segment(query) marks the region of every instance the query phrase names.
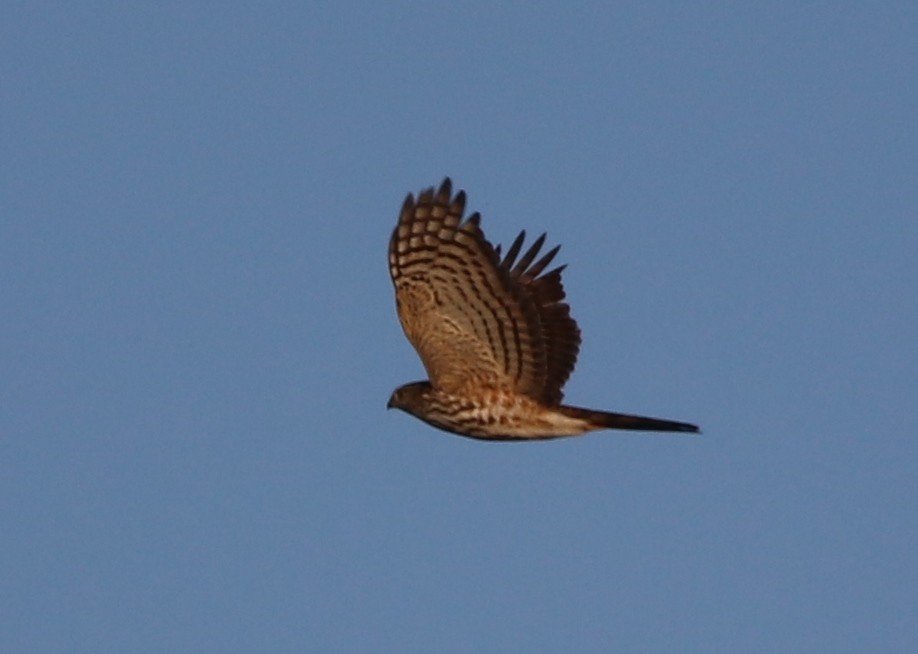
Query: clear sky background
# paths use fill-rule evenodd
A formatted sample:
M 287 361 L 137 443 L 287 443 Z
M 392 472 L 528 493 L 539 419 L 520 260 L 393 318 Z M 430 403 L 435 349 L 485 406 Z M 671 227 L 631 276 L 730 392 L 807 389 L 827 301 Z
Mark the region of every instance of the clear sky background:
M 912 2 L 624 3 L 394 3 L 8 3 L 0 12 L 0 525 L 0 652 L 918 652 L 918 4 Z M 398 323 L 386 263 L 386 243 L 405 194 L 439 183 L 446 174 L 467 191 L 491 241 L 507 243 L 522 228 L 561 244 L 569 299 L 585 336 L 581 359 L 566 392 L 571 404 L 698 422 L 702 437 L 610 432 L 546 443 L 480 443 L 439 432 L 385 405 L 392 388 L 424 374 Z

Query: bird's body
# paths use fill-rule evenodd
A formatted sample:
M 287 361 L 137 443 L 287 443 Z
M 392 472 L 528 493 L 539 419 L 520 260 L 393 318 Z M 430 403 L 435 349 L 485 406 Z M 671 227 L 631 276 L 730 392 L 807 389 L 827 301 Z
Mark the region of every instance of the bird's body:
M 428 382 L 417 382 L 397 390 L 396 401 L 393 405 L 407 410 L 426 422 L 441 429 L 479 439 L 494 440 L 510 440 L 541 439 L 580 434 L 587 430 L 584 420 L 567 416 L 560 412 L 543 406 L 526 396 L 493 388 L 481 387 L 469 393 L 457 394 L 435 390 Z M 423 407 L 423 411 L 413 412 L 412 407 Z
M 504 257 L 483 237 L 477 212 L 463 222 L 465 192 L 452 196 L 449 178 L 436 191 L 432 188 L 421 193 L 416 203 L 409 193 L 390 241 L 389 262 L 401 324 L 408 338 L 418 352 L 431 379 L 402 386 L 391 395 L 389 406 L 401 409 L 441 429 L 469 437 L 490 440 L 533 440 L 570 436 L 605 428 L 640 430 L 698 432 L 697 426 L 685 423 L 598 411 L 562 405 L 562 388 L 573 369 L 580 346 L 580 332 L 569 311 L 561 281 L 563 266 L 543 273 L 560 248 L 554 248 L 535 262 L 546 236 L 542 235 L 517 262 L 526 234 L 521 232 Z

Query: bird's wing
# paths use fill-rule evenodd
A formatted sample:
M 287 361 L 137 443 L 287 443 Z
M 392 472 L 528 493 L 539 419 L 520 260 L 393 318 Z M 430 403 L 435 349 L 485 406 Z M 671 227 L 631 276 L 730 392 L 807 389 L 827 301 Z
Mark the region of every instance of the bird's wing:
M 564 301 L 565 297 L 561 274 L 565 266 L 559 266 L 542 275 L 542 272 L 552 261 L 561 246 L 556 246 L 535 262 L 547 234 L 542 234 L 529 248 L 517 263 L 516 259 L 526 238 L 523 230 L 508 250 L 500 265 L 535 304 L 539 314 L 542 338 L 546 349 L 547 363 L 546 377 L 540 401 L 550 405 L 559 405 L 563 397 L 562 389 L 575 366 L 581 343 L 581 333 L 575 320 L 571 317 L 569 305 Z M 500 245 L 496 249 L 500 255 Z
M 436 191 L 432 188 L 422 192 L 416 201 L 408 195 L 389 244 L 389 266 L 395 288 L 399 318 L 407 337 L 418 352 L 433 385 L 440 390 L 461 393 L 470 388 L 506 388 L 541 401 L 557 403 L 561 396 L 560 389 L 572 370 L 579 345 L 579 330 L 569 314 L 560 280 L 560 268 L 538 277 L 557 251 L 557 247 L 531 266 L 545 238 L 538 240 L 514 266 L 522 242 L 522 234 L 513 245 L 503 261 L 480 229 L 480 215 L 476 213 L 464 221 L 465 193 L 453 195 L 449 178 Z

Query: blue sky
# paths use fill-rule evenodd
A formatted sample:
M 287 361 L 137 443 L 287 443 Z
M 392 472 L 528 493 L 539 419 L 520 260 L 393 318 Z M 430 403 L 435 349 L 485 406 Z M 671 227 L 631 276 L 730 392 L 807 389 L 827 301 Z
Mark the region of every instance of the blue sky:
M 918 7 L 913 3 L 161 3 L 153 4 L 16 2 L 0 11 L 0 272 L 4 318 L 0 323 L 0 650 L 7 652 L 560 652 L 912 652 L 918 650 L 918 443 L 913 416 L 918 395 Z M 568 296 L 585 337 L 580 362 L 566 390 L 571 404 L 698 422 L 702 437 L 609 432 L 548 443 L 490 444 L 449 436 L 384 405 L 393 387 L 424 375 L 398 324 L 386 264 L 386 244 L 403 198 L 449 176 L 466 191 L 491 241 L 507 243 L 522 228 L 561 244 Z

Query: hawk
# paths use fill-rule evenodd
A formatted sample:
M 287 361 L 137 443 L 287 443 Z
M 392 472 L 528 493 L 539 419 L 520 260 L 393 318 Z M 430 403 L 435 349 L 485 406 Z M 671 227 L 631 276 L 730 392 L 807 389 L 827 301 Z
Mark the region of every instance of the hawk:
M 408 193 L 389 244 L 388 261 L 396 297 L 398 315 L 405 334 L 420 357 L 430 379 L 402 385 L 393 392 L 388 403 L 440 429 L 468 437 L 487 440 L 533 440 L 572 436 L 599 429 L 615 429 L 672 432 L 699 432 L 698 426 L 687 423 L 562 405 L 562 388 L 574 368 L 581 341 L 580 331 L 569 310 L 561 280 L 562 265 L 544 273 L 561 246 L 553 248 L 536 261 L 547 235 L 541 235 L 520 258 L 526 231 L 521 232 L 504 255 L 486 239 L 480 227 L 480 213 L 474 213 L 463 221 L 466 199 L 464 190 L 453 196 L 451 180 L 447 177 L 436 191 L 428 187 L 416 199 Z

